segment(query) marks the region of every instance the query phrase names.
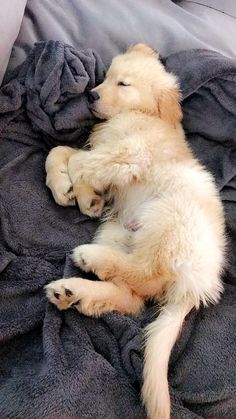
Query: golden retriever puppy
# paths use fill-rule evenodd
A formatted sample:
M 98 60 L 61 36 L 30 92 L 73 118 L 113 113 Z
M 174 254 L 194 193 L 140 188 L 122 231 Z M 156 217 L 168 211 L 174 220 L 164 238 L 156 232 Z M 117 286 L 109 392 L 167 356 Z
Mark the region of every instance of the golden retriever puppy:
M 144 380 L 142 395 L 150 419 L 168 419 L 171 411 L 167 377 L 169 356 L 185 318 L 192 308 L 217 302 L 223 289 L 220 277 L 224 259 L 225 238 L 223 209 L 212 177 L 193 156 L 186 142 L 181 123 L 182 116 L 178 83 L 175 76 L 167 72 L 154 51 L 146 45 L 138 44 L 124 54 L 114 58 L 103 83 L 91 91 L 91 108 L 96 116 L 106 121 L 96 126 L 89 140 L 90 150 L 74 150 L 67 147 L 58 147 L 52 150 L 46 162 L 47 182 L 57 202 L 62 205 L 69 205 L 77 200 L 82 212 L 94 218 L 102 214 L 107 191 L 112 201 L 93 243 L 77 247 L 73 253 L 74 263 L 84 270 L 95 272 L 101 281 L 94 281 L 78 278 L 61 279 L 46 285 L 48 299 L 62 311 L 74 305 L 79 312 L 89 316 L 98 316 L 113 309 L 128 314 L 137 314 L 143 309 L 145 300 L 152 299 L 160 302 L 162 307 L 158 316 L 146 329 Z

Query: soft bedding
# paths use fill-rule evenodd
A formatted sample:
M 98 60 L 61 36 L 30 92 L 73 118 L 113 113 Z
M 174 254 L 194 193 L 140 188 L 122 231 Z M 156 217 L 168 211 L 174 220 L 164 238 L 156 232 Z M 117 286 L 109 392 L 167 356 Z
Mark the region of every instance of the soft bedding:
M 112 57 L 126 48 L 132 43 L 145 42 L 165 56 L 182 50 L 194 48 L 203 48 L 217 51 L 229 57 L 236 58 L 235 42 L 236 36 L 236 11 L 235 0 L 204 0 L 198 1 L 144 0 L 128 0 L 122 1 L 108 0 L 28 0 L 19 35 L 14 45 L 8 68 L 8 73 L 26 58 L 34 43 L 38 41 L 59 40 L 68 43 L 76 48 L 93 48 L 98 52 L 105 63 L 109 64 Z M 12 21 L 15 14 L 15 9 L 12 5 L 12 12 Z M 24 0 L 10 0 L 15 3 Z M 10 3 L 8 0 L 0 0 L 4 2 Z
M 1 0 L 0 15 L 0 27 L 1 31 L 0 42 L 0 86 L 2 81 L 9 59 L 13 45 L 18 35 L 23 17 L 26 4 L 27 0 L 11 0 L 10 2 L 7 0 Z
M 86 318 L 73 309 L 61 313 L 45 299 L 43 286 L 54 279 L 74 274 L 85 275 L 73 266 L 69 257 L 70 250 L 77 245 L 90 242 L 98 224 L 80 213 L 77 207 L 65 208 L 58 206 L 45 186 L 45 159 L 51 147 L 60 144 L 82 146 L 94 121 L 87 104 L 87 91 L 102 80 L 104 67 L 98 55 L 90 50 L 79 51 L 60 42 L 38 43 L 25 62 L 0 91 L 0 324 L 0 418 L 23 419 L 94 419 L 144 419 L 146 415 L 140 401 L 140 391 L 142 383 L 142 350 L 143 328 L 152 319 L 156 310 L 151 304 L 137 319 L 117 313 L 106 314 L 99 319 Z M 217 306 L 192 312 L 186 319 L 182 333 L 173 351 L 170 363 L 169 378 L 174 418 L 195 418 L 234 419 L 236 415 L 236 313 L 236 267 L 234 257 L 236 245 L 236 62 L 216 53 L 203 50 L 175 53 L 166 59 L 166 66 L 179 77 L 183 94 L 184 125 L 188 140 L 195 153 L 214 175 L 225 206 L 229 242 L 227 267 L 224 274 L 225 292 Z

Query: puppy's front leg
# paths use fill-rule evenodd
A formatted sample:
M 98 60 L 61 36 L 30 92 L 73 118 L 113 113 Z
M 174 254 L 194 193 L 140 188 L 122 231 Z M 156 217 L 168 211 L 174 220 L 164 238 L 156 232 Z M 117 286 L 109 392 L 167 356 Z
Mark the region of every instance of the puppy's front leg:
M 68 163 L 69 159 L 73 154 L 77 153 L 77 150 L 70 147 L 64 146 L 59 146 L 53 148 L 48 155 L 46 160 L 45 167 L 47 175 L 46 180 L 46 186 L 50 189 L 57 204 L 64 206 L 71 206 L 75 205 L 75 200 L 74 196 L 72 183 L 68 173 Z
M 130 146 L 130 138 L 129 141 L 122 141 L 122 145 L 106 147 L 101 146 L 89 151 L 85 151 L 81 150 L 70 158 L 68 165 L 69 175 L 72 181 L 80 207 L 82 212 L 88 213 L 87 211 L 89 199 L 84 200 L 81 191 L 88 190 L 87 197 L 91 196 L 90 203 L 94 197 L 94 191 L 98 191 L 96 195 L 100 195 L 111 186 L 123 188 L 126 185 L 138 182 L 145 176 L 150 166 L 151 156 L 147 153 L 143 153 L 142 147 L 135 147 Z
M 96 180 L 96 172 L 89 178 L 85 175 L 86 171 L 89 167 L 90 163 L 89 158 L 91 151 L 79 150 L 76 154 L 69 159 L 68 166 L 68 170 L 70 178 L 73 184 L 73 192 L 82 213 L 87 215 L 92 218 L 99 217 L 101 216 L 104 207 L 105 201 L 103 195 L 104 190 L 103 185 Z
M 93 187 L 87 183 L 83 181 L 83 177 L 79 176 L 73 185 L 73 192 L 82 213 L 87 215 L 92 218 L 97 218 L 101 216 L 104 207 L 105 201 L 104 197 L 102 196 L 102 192 L 98 191 L 95 191 Z

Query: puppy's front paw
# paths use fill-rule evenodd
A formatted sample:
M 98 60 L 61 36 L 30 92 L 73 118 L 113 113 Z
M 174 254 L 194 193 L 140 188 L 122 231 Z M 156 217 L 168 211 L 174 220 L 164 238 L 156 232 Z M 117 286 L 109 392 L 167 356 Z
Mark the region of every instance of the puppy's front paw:
M 102 214 L 105 202 L 104 198 L 101 196 L 94 193 L 86 196 L 77 196 L 77 201 L 80 208 L 80 210 L 83 214 L 87 215 L 92 218 L 99 218 Z
M 61 173 L 58 177 L 56 181 L 52 182 L 49 177 L 47 177 L 46 184 L 50 189 L 53 195 L 54 199 L 56 203 L 62 206 L 75 206 L 76 202 L 73 190 L 73 186 L 68 175 L 65 173 Z

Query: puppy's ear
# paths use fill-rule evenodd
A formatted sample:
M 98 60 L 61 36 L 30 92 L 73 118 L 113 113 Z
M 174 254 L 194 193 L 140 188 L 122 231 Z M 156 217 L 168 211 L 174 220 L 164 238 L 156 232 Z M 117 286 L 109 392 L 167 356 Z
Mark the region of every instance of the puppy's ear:
M 159 93 L 156 98 L 158 111 L 158 114 L 161 119 L 169 123 L 174 126 L 176 126 L 182 120 L 183 116 L 181 107 L 180 103 L 181 99 L 181 95 L 180 92 L 177 87 L 175 88 L 171 88 L 164 90 L 164 89 L 160 92 Z
M 135 52 L 139 52 L 145 54 L 145 55 L 154 56 L 158 57 L 159 55 L 159 53 L 158 53 L 152 49 L 152 48 L 147 45 L 142 43 L 139 43 L 135 45 L 129 47 L 127 51 L 128 53 Z

